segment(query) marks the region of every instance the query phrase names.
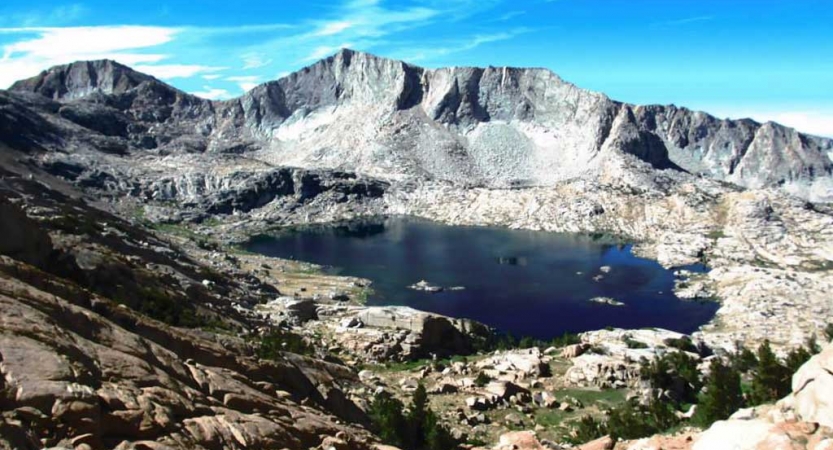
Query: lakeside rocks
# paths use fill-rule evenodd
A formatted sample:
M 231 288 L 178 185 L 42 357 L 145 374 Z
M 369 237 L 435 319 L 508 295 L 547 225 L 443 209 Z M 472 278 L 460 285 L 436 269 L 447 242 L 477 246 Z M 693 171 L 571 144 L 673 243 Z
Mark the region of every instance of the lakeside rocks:
M 562 354 L 571 359 L 572 365 L 567 371 L 564 377 L 568 383 L 578 386 L 594 386 L 602 388 L 638 388 L 641 361 L 649 361 L 666 352 L 680 350 L 668 344 L 672 342 L 679 342 L 689 338 L 683 334 L 661 329 L 635 330 L 612 329 L 581 333 L 582 344 L 565 348 Z M 699 359 L 699 355 L 695 353 L 688 353 L 692 358 Z
M 409 289 L 431 293 L 436 293 L 441 292 L 445 289 L 440 286 L 434 285 L 424 280 L 422 280 L 414 284 L 408 286 Z
M 626 304 L 609 297 L 595 297 L 588 300 L 588 302 L 598 304 L 612 306 L 617 307 L 621 307 L 626 306 Z

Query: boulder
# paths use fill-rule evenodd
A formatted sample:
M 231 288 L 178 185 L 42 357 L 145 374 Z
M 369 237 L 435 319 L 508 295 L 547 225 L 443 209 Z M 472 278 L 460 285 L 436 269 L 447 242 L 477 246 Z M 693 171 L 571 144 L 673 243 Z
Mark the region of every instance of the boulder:
M 588 350 L 589 345 L 582 343 L 577 344 L 569 345 L 563 348 L 561 352 L 561 357 L 571 359 L 580 356 Z
M 528 396 L 530 392 L 514 383 L 506 381 L 491 381 L 485 388 L 486 391 L 493 394 L 502 400 L 509 401 L 511 397 L 520 397 L 519 394 L 523 396 Z
M 533 431 L 519 431 L 515 432 L 506 433 L 500 436 L 498 445 L 493 448 L 496 450 L 547 450 L 547 448 L 542 445 Z
M 420 311 L 406 307 L 367 307 L 360 310 L 357 317 L 366 327 L 401 330 L 408 331 L 413 337 L 410 344 L 418 351 L 413 356 L 465 354 L 471 353 L 473 347 L 469 334 L 470 330 L 483 326 L 466 320 L 456 319 Z
M 577 447 L 575 450 L 610 450 L 614 448 L 615 442 L 610 436 L 606 436 L 584 444 Z
M 797 371 L 792 380 L 792 384 L 794 400 L 794 408 L 797 415 L 801 420 L 818 423 L 824 426 L 833 428 L 833 344 L 826 347 L 820 354 L 814 356 Z

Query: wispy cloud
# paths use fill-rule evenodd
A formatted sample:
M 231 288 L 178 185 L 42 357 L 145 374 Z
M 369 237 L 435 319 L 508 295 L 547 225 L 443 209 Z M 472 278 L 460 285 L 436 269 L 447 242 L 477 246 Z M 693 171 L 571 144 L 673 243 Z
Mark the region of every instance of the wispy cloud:
M 718 116 L 735 119 L 750 118 L 759 122 L 775 122 L 795 129 L 802 132 L 818 136 L 833 137 L 833 107 L 828 109 L 799 107 L 786 105 L 787 106 L 767 106 L 752 108 L 723 108 L 717 107 L 711 111 Z
M 61 5 L 48 9 L 44 9 L 32 10 L 8 14 L 4 14 L 0 19 L 0 26 L 14 26 L 21 27 L 50 26 L 52 27 L 69 25 L 88 15 L 89 9 L 82 4 L 78 3 Z
M 691 17 L 660 22 L 655 23 L 654 25 L 675 26 L 685 25 L 700 22 L 712 21 L 716 17 L 707 15 L 705 16 L 697 16 Z
M 510 11 L 496 18 L 495 21 L 507 21 L 512 19 L 513 18 L 526 14 L 526 11 Z
M 315 48 L 305 57 L 300 62 L 309 62 L 316 61 L 331 55 L 344 48 L 349 48 L 353 46 L 353 43 L 346 42 L 335 46 L 320 46 Z
M 347 21 L 334 21 L 323 24 L 314 34 L 316 36 L 330 36 L 338 34 L 348 29 L 354 25 L 354 23 Z
M 522 27 L 507 31 L 498 33 L 482 35 L 474 35 L 465 40 L 454 42 L 449 45 L 441 46 L 425 47 L 411 50 L 396 57 L 412 62 L 422 62 L 456 53 L 462 52 L 474 49 L 484 44 L 508 40 L 522 34 L 528 33 L 533 30 Z
M 269 65 L 274 61 L 271 59 L 267 59 L 264 55 L 256 53 L 250 53 L 242 56 L 244 70 L 261 68 Z
M 148 52 L 146 50 L 171 42 L 179 31 L 175 28 L 148 26 L 102 26 L 98 27 L 28 28 L 12 28 L 0 29 L 0 34 L 20 35 L 19 39 L 3 46 L 0 61 L 0 86 L 4 87 L 19 79 L 31 76 L 48 67 L 80 60 L 112 59 L 131 65 L 157 63 L 169 57 L 166 53 Z M 180 73 L 184 68 L 179 66 Z

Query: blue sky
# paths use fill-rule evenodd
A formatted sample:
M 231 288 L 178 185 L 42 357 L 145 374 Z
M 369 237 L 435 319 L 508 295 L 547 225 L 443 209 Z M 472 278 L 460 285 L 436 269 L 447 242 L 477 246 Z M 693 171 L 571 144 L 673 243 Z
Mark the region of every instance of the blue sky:
M 0 5 L 0 88 L 52 65 L 83 59 L 112 58 L 157 76 L 179 88 L 209 98 L 235 97 L 259 83 L 275 79 L 346 47 L 431 67 L 456 65 L 546 67 L 581 87 L 604 92 L 615 99 L 635 103 L 674 103 L 727 117 L 777 121 L 816 134 L 833 136 L 833 2 L 829 0 L 515 0 L 328 0 L 294 1 L 172 0 L 162 3 L 92 0 L 79 2 L 7 0 Z

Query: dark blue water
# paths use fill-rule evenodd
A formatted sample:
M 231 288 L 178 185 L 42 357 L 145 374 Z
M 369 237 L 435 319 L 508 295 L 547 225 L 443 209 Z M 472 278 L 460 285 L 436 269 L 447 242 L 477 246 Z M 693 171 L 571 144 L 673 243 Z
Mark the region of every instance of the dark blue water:
M 299 228 L 274 235 L 254 237 L 246 246 L 247 250 L 266 255 L 307 261 L 330 267 L 331 272 L 372 279 L 374 292 L 367 303 L 371 305 L 402 305 L 455 317 L 474 319 L 515 335 L 526 335 L 547 339 L 569 332 L 580 332 L 609 326 L 627 328 L 658 327 L 689 333 L 712 318 L 717 308 L 717 303 L 681 301 L 672 293 L 674 274 L 653 261 L 635 257 L 630 246 L 605 243 L 584 235 L 523 231 L 486 227 L 455 227 L 411 218 L 395 217 L 347 224 Z M 423 279 L 444 287 L 463 286 L 466 290 L 431 293 L 410 290 L 406 287 Z M 588 302 L 592 297 L 608 296 L 627 305 L 619 307 Z M 610 272 L 605 274 L 600 271 L 600 266 L 611 266 Z M 688 270 L 706 270 L 699 266 Z

